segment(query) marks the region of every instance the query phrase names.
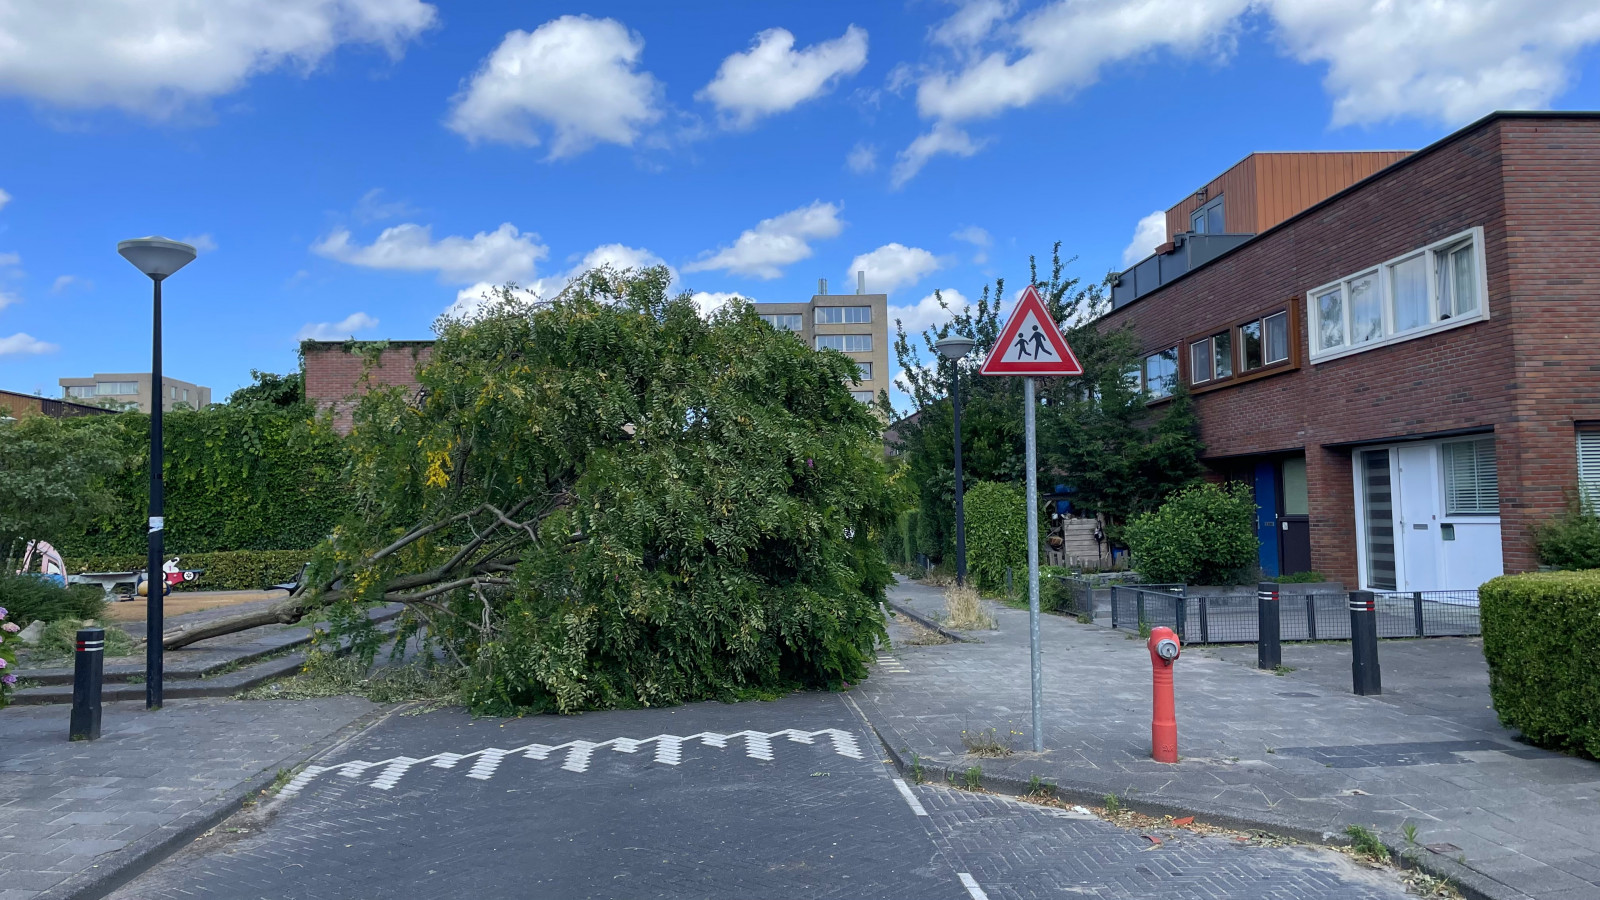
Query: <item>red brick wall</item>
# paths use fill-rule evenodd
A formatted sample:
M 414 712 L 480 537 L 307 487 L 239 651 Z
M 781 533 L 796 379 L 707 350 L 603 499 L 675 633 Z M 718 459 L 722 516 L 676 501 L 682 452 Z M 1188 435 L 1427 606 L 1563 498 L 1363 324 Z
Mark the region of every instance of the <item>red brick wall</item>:
M 1600 121 L 1528 122 L 1500 119 L 1486 124 L 1151 295 L 1106 316 L 1105 326 L 1131 325 L 1149 353 L 1291 303 L 1299 306 L 1299 369 L 1194 396 L 1208 459 L 1302 448 L 1306 451 L 1313 566 L 1331 577 L 1356 584 L 1356 528 L 1350 451 L 1325 445 L 1493 425 L 1499 460 L 1506 569 L 1532 568 L 1530 509 L 1546 514 L 1573 476 L 1572 415 L 1547 405 L 1555 394 L 1600 420 L 1600 373 L 1589 370 L 1600 333 L 1594 289 L 1600 284 L 1591 235 L 1600 216 L 1594 175 L 1600 163 Z M 1309 365 L 1304 300 L 1306 291 L 1475 226 L 1484 228 L 1489 320 L 1318 364 Z M 1550 436 L 1535 448 L 1519 446 L 1532 430 Z M 1547 308 L 1556 299 L 1575 305 L 1552 316 Z M 1551 256 L 1561 253 L 1565 266 L 1552 277 Z M 1529 356 L 1521 346 L 1531 338 L 1544 349 Z M 1544 323 L 1535 336 L 1525 326 L 1534 316 Z M 1513 196 L 1517 215 L 1507 217 L 1507 193 Z M 1569 195 L 1576 191 L 1587 198 L 1575 205 Z M 1552 343 L 1549 329 L 1566 337 Z
M 375 355 L 353 349 L 345 342 L 307 342 L 302 346 L 305 371 L 305 390 L 307 399 L 315 402 L 320 410 L 332 410 L 335 428 L 343 435 L 352 428 L 351 414 L 354 399 L 363 391 L 363 375 L 367 376 L 366 384 L 377 386 L 401 386 L 414 389 L 420 386 L 416 376 L 417 370 L 429 361 L 433 350 L 431 342 L 416 341 L 412 342 L 393 342 Z

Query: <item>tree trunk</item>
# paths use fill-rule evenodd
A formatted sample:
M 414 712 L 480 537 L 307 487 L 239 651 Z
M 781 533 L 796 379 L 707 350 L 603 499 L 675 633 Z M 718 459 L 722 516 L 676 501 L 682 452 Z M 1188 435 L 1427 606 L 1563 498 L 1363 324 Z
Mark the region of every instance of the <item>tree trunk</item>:
M 165 632 L 162 639 L 163 647 L 170 650 L 211 638 L 266 625 L 279 624 L 292 624 L 299 621 L 307 611 L 303 596 L 292 595 L 265 609 L 221 618 L 189 628 Z

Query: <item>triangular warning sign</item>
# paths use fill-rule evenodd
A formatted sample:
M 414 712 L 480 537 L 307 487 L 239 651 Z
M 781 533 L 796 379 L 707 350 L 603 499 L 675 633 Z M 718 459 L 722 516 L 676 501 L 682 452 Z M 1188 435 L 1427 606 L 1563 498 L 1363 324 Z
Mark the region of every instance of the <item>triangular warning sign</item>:
M 980 371 L 985 375 L 1072 376 L 1083 374 L 1083 368 L 1060 333 L 1035 287 L 1029 284 L 1022 295 Z

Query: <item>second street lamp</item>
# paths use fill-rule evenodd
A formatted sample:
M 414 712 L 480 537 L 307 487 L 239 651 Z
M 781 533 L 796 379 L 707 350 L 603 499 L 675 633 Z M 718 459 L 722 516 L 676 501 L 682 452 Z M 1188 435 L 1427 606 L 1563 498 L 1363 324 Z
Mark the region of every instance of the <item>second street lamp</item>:
M 160 237 L 153 236 L 119 242 L 118 253 L 153 280 L 153 315 L 150 428 L 150 486 L 146 583 L 147 603 L 147 647 L 146 698 L 148 710 L 162 707 L 163 648 L 162 643 L 164 594 L 166 587 L 163 565 L 164 508 L 162 419 L 165 396 L 162 369 L 162 282 L 197 257 L 194 246 Z
M 970 352 L 975 342 L 970 338 L 953 334 L 935 342 L 935 349 L 952 363 L 952 395 L 954 444 L 954 464 L 956 539 L 956 586 L 964 586 L 967 571 L 964 526 L 963 474 L 960 387 L 960 360 Z

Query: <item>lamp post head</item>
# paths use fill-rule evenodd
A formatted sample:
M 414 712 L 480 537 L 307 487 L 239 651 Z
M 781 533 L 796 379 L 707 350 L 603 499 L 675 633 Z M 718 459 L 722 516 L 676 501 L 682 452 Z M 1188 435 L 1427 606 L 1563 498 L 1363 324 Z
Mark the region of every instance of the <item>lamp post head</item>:
M 971 350 L 975 342 L 972 338 L 953 334 L 936 342 L 935 347 L 941 355 L 950 360 L 958 360 L 966 356 Z
M 158 281 L 173 274 L 197 257 L 197 249 L 191 245 L 157 236 L 152 236 L 118 242 L 118 252 L 133 265 L 148 276 Z

